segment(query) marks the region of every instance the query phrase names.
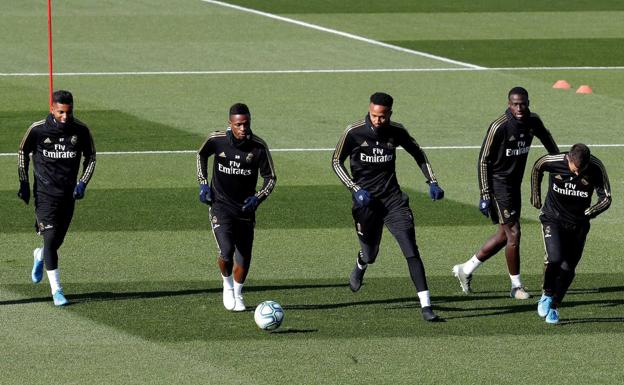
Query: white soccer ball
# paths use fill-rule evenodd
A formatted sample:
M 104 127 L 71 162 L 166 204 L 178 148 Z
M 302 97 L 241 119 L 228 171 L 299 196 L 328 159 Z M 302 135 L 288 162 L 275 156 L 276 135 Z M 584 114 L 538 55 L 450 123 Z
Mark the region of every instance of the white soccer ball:
M 254 314 L 254 319 L 257 325 L 260 329 L 269 331 L 277 329 L 280 326 L 284 319 L 284 311 L 280 304 L 272 300 L 268 300 L 261 303 L 256 307 Z

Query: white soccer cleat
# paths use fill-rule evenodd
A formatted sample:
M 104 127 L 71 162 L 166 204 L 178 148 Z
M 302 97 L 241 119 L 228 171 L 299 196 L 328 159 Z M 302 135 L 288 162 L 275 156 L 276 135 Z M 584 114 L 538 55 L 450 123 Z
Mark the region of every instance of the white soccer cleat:
M 235 306 L 235 302 L 234 291 L 233 289 L 228 289 L 224 288 L 223 291 L 223 304 L 226 310 L 230 311 L 234 310 Z
M 466 294 L 470 294 L 472 291 L 471 286 L 472 274 L 465 274 L 463 270 L 463 264 L 458 264 L 453 267 L 452 271 L 454 275 L 459 281 L 462 291 Z
M 241 312 L 246 310 L 246 307 L 242 295 L 238 295 L 240 296 L 235 296 L 235 304 L 232 310 L 236 312 Z
M 530 295 L 524 286 L 518 286 L 520 287 L 515 287 L 511 289 L 510 296 L 512 298 L 523 300 L 529 299 L 531 297 Z

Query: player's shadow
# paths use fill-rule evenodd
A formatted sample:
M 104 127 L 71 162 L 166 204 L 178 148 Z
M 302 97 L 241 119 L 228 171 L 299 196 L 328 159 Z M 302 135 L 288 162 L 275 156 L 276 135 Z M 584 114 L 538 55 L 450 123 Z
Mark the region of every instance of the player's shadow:
M 83 303 L 105 301 L 125 301 L 174 297 L 213 294 L 221 294 L 222 288 L 219 287 L 215 288 L 188 289 L 174 290 L 138 291 L 99 291 L 71 294 L 65 294 L 71 305 L 75 305 Z M 258 292 L 273 291 L 277 292 L 285 290 L 318 289 L 346 287 L 348 284 L 289 284 L 287 285 L 262 285 L 246 287 L 246 292 Z M 0 301 L 0 306 L 11 305 L 32 304 L 36 303 L 51 302 L 51 296 L 43 296 Z M 248 311 L 253 311 L 253 309 L 248 309 Z

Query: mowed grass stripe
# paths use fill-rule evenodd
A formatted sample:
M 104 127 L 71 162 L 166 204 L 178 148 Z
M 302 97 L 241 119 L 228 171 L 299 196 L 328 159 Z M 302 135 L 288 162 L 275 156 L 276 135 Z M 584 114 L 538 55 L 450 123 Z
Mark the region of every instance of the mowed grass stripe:
M 488 67 L 547 67 L 620 66 L 624 65 L 624 52 L 621 48 L 624 44 L 624 38 L 593 38 L 591 39 L 529 39 L 477 40 L 399 40 L 388 41 L 388 43 L 474 63 Z M 532 51 L 532 55 L 526 55 L 528 51 Z
M 286 313 L 284 328 L 275 333 L 289 339 L 312 338 L 350 339 L 361 336 L 361 330 L 351 323 L 357 318 L 359 325 L 365 325 L 368 338 L 413 336 L 418 337 L 475 335 L 536 335 L 604 333 L 624 334 L 624 318 L 618 309 L 624 304 L 619 274 L 579 274 L 561 309 L 562 327 L 547 326 L 537 315 L 534 301 L 517 301 L 509 298 L 508 283 L 496 276 L 480 276 L 476 293 L 467 297 L 459 291 L 456 280 L 450 276 L 433 276 L 429 279 L 432 289 L 432 302 L 447 321 L 436 326 L 420 321 L 420 305 L 409 277 L 395 278 L 390 282 L 387 278 L 367 278 L 361 291 L 354 294 L 348 288 L 347 279 L 333 280 L 274 280 L 250 279 L 245 288 L 249 309 L 242 313 L 227 312 L 222 306 L 221 293 L 222 289 L 220 281 L 115 282 L 87 284 L 65 284 L 68 297 L 74 304 L 66 309 L 81 316 L 148 340 L 168 342 L 226 340 L 250 340 L 275 338 L 256 329 L 253 323 L 253 307 L 267 297 L 282 303 Z M 49 302 L 49 294 L 39 286 L 26 284 L 22 285 L 8 285 L 8 289 L 21 293 L 23 298 L 0 302 L 0 306 L 27 307 L 43 302 Z M 540 276 L 527 275 L 524 280 L 531 283 L 539 282 Z M 156 319 L 158 327 L 149 327 Z
M 624 4 L 617 0 L 600 0 L 596 1 L 574 0 L 555 0 L 551 1 L 529 0 L 523 2 L 520 8 L 517 4 L 501 2 L 496 0 L 484 0 L 468 2 L 461 0 L 450 0 L 442 2 L 434 0 L 413 1 L 409 0 L 389 0 L 382 2 L 372 2 L 365 0 L 346 0 L 342 1 L 320 0 L 309 0 L 304 2 L 292 0 L 233 0 L 227 2 L 243 6 L 258 9 L 267 12 L 288 14 L 293 13 L 297 14 L 314 13 L 343 13 L 348 14 L 371 13 L 429 13 L 452 12 L 466 13 L 479 12 L 559 12 L 563 9 L 567 11 L 601 11 L 624 10 Z

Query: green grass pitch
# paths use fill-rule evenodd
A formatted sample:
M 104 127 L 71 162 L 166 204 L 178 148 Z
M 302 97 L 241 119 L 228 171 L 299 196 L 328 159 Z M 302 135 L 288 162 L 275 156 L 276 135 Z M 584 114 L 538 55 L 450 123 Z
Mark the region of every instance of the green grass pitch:
M 521 5 L 496 1 L 433 1 L 237 0 L 236 5 L 495 70 L 474 70 L 433 58 L 355 40 L 199 0 L 169 1 L 54 1 L 55 71 L 71 75 L 55 76 L 55 87 L 74 91 L 77 117 L 90 124 L 99 154 L 96 170 L 85 199 L 78 203 L 72 227 L 60 252 L 61 279 L 72 305 L 59 310 L 52 305 L 47 280 L 37 286 L 30 283 L 31 254 L 40 243 L 33 231 L 33 207 L 22 205 L 17 196 L 16 152 L 28 124 L 45 116 L 47 99 L 45 0 L 0 1 L 0 130 L 0 384 L 413 384 L 618 384 L 624 377 L 624 266 L 621 259 L 624 207 L 620 198 L 624 187 L 622 124 L 624 117 L 624 7 L 621 1 L 526 1 Z M 507 89 L 520 84 L 529 89 L 532 109 L 539 113 L 561 147 L 584 141 L 592 147 L 609 172 L 614 199 L 611 209 L 594 221 L 576 279 L 561 310 L 561 324 L 552 328 L 537 317 L 534 300 L 523 302 L 510 299 L 504 258 L 499 254 L 475 273 L 473 296 L 462 295 L 450 267 L 468 258 L 495 229 L 477 210 L 476 158 L 487 125 L 504 110 Z M 365 116 L 369 94 L 382 89 L 395 96 L 395 115 L 426 150 L 447 197 L 442 202 L 429 201 L 423 177 L 407 154 L 398 153 L 399 183 L 409 193 L 434 306 L 447 322 L 429 325 L 421 320 L 415 293 L 397 243 L 385 232 L 378 262 L 369 269 L 361 292 L 351 294 L 346 283 L 358 248 L 350 217 L 350 196 L 330 169 L 331 150 L 348 123 Z M 273 195 L 259 208 L 253 265 L 244 291 L 250 310 L 241 314 L 227 312 L 222 308 L 215 244 L 208 227 L 207 208 L 198 202 L 194 152 L 129 154 L 124 152 L 198 149 L 208 132 L 225 127 L 228 107 L 239 100 L 251 105 L 254 131 L 270 144 L 279 180 Z M 536 297 L 541 283 L 543 249 L 536 212 L 528 203 L 528 180 L 525 176 L 521 250 L 523 280 Z M 266 299 L 276 299 L 285 308 L 285 323 L 274 333 L 261 332 L 253 323 L 253 306 Z M 559 78 L 571 82 L 573 90 L 554 90 L 550 87 Z M 578 96 L 573 89 L 585 83 L 592 86 L 595 94 Z M 531 153 L 528 167 L 544 150 L 536 146 Z

